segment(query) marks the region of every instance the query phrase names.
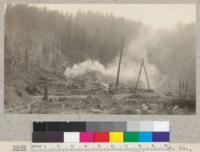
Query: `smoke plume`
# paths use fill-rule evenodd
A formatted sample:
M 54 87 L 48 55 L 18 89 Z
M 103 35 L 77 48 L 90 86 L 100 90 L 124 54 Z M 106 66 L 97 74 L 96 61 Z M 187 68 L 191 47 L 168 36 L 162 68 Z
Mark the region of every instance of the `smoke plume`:
M 153 33 L 147 29 L 148 30 L 143 30 L 137 39 L 132 41 L 124 48 L 123 53 L 119 81 L 120 85 L 125 85 L 134 88 L 138 77 L 142 59 L 144 59 L 144 64 L 146 68 L 149 81 L 150 85 L 151 88 L 154 89 L 158 88 L 164 80 L 165 79 L 160 73 L 158 69 L 155 65 L 149 63 L 148 53 L 146 47 L 147 47 L 149 42 L 156 42 L 155 38 L 155 33 Z M 71 68 L 67 68 L 65 72 L 66 77 L 71 78 L 79 77 L 88 73 L 96 72 L 97 81 L 104 82 L 115 83 L 116 79 L 119 59 L 119 55 L 106 67 L 97 61 L 87 60 L 81 63 L 73 65 L 73 67 Z M 144 69 L 142 69 L 142 71 L 139 83 L 139 87 L 146 88 L 147 88 L 147 83 L 144 71 Z

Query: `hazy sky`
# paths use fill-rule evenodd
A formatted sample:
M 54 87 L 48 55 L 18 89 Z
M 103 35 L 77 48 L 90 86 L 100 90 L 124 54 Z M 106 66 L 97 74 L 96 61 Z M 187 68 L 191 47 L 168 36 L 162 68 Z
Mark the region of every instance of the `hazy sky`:
M 196 12 L 195 5 L 193 4 L 38 4 L 40 5 L 34 4 L 34 6 L 43 7 L 45 7 L 49 9 L 57 10 L 63 13 L 67 12 L 75 14 L 78 10 L 85 12 L 89 10 L 91 11 L 100 12 L 104 14 L 108 13 L 112 13 L 114 16 L 119 17 L 124 17 L 130 19 L 142 21 L 144 23 L 150 25 L 155 28 L 171 28 L 179 22 L 187 23 L 196 22 Z

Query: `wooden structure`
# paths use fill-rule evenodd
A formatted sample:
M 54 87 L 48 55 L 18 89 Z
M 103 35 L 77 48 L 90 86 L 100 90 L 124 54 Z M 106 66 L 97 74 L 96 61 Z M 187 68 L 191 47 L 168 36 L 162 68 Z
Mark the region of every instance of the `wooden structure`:
M 151 90 L 148 77 L 146 69 L 144 62 L 144 59 L 142 59 L 142 60 L 139 73 L 138 78 L 136 83 L 135 90 L 139 89 L 138 88 L 138 84 L 141 76 L 142 68 L 144 69 L 145 74 L 148 87 L 149 90 Z

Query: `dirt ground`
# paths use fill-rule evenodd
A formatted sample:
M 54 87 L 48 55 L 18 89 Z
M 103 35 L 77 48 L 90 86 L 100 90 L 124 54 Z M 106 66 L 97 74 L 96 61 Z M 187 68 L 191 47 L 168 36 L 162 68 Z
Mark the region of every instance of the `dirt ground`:
M 185 101 L 180 99 L 165 97 L 156 96 L 148 94 L 144 95 L 144 92 L 141 96 L 140 93 L 122 93 L 124 94 L 104 95 L 82 95 L 60 96 L 49 96 L 49 101 L 44 101 L 42 96 L 33 96 L 31 101 L 27 104 L 23 104 L 16 106 L 9 107 L 6 109 L 6 113 L 19 113 L 42 114 L 46 114 L 50 113 L 57 114 L 141 114 L 145 115 L 152 114 L 159 114 L 163 115 L 170 114 L 194 114 L 194 108 L 195 108 L 193 104 L 189 105 L 183 103 L 194 102 L 189 100 Z
M 30 83 L 26 83 L 20 79 L 11 81 L 6 80 L 5 91 L 5 113 L 26 114 L 87 114 L 124 114 L 122 115 L 130 114 L 147 115 L 152 114 L 152 115 L 156 114 L 163 115 L 172 114 L 170 115 L 179 114 L 195 114 L 196 108 L 195 96 L 188 94 L 183 96 L 179 96 L 177 92 L 166 92 L 151 90 L 140 89 L 136 90 L 129 88 L 125 86 L 120 86 L 116 89 L 111 84 L 103 82 L 99 82 L 93 78 L 88 77 L 88 75 L 82 76 L 78 78 L 72 79 L 68 79 L 59 75 L 55 74 L 48 74 L 49 78 L 48 79 L 48 100 L 44 100 L 44 90 L 46 78 L 42 77 L 38 74 L 34 77 L 36 79 Z

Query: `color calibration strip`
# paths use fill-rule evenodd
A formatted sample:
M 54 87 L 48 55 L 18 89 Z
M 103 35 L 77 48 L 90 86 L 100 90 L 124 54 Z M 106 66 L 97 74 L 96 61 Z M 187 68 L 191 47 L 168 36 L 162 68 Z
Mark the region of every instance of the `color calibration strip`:
M 169 121 L 142 121 L 140 122 L 34 122 L 33 127 L 32 142 L 48 142 L 53 143 L 51 142 L 68 143 L 101 142 L 121 143 L 122 142 L 169 142 L 170 138 L 169 127 Z

